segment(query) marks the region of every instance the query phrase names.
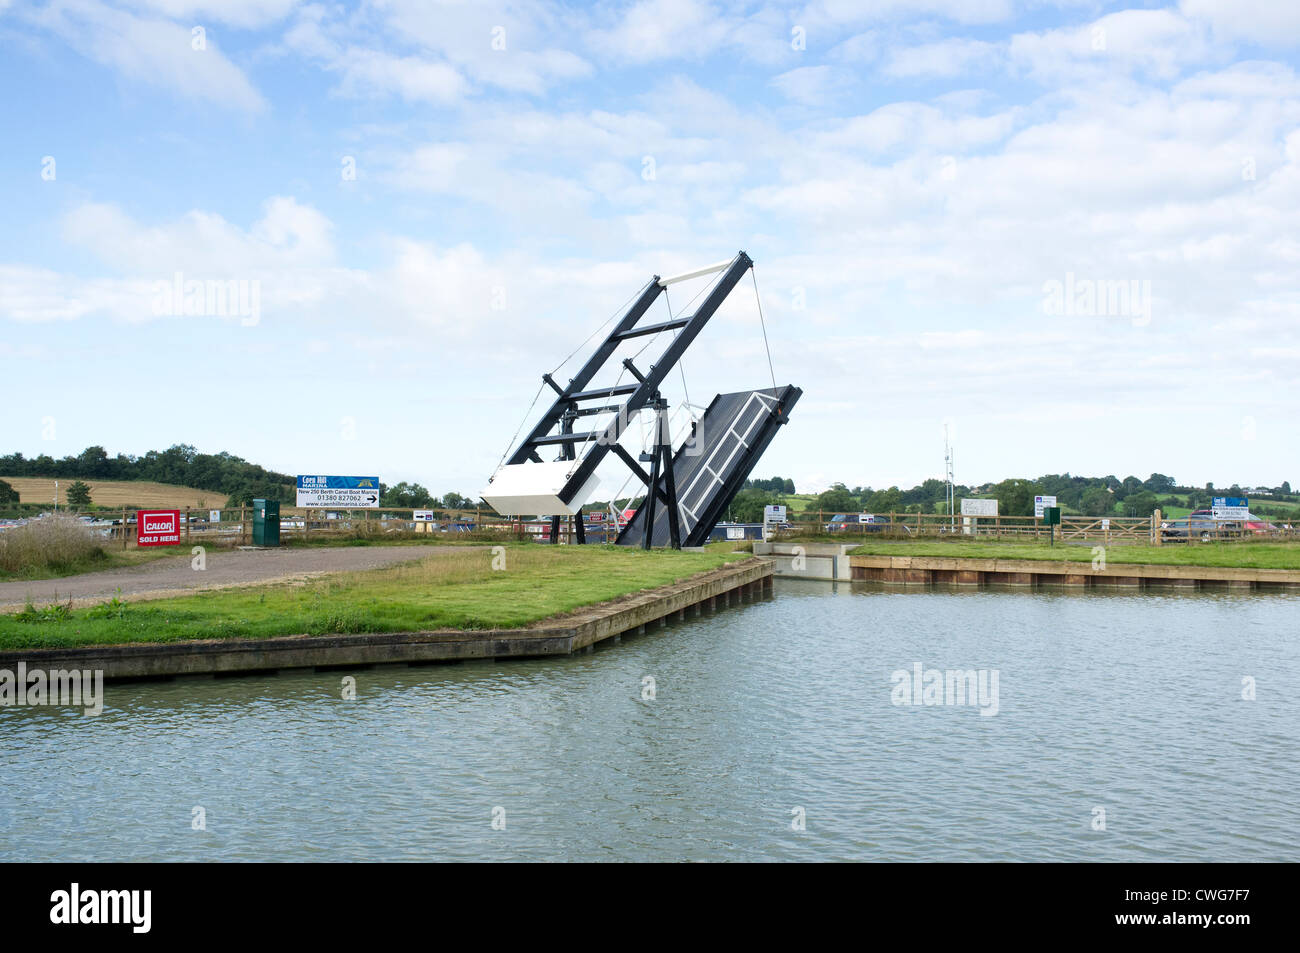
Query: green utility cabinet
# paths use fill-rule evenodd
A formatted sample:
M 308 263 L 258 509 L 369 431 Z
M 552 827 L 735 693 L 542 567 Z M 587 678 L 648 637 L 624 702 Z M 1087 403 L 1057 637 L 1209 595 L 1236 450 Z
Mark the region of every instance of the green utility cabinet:
M 254 510 L 253 519 L 253 544 L 257 546 L 278 546 L 280 542 L 280 502 L 275 500 L 253 499 Z
M 1049 527 L 1049 545 L 1054 546 L 1055 530 L 1061 523 L 1061 508 L 1058 506 L 1044 507 L 1043 512 L 1043 520 Z

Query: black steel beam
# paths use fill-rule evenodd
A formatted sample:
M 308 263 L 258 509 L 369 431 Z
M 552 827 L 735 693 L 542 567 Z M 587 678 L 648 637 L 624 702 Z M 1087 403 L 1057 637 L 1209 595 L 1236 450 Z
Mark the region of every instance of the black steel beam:
M 667 330 L 673 330 L 685 327 L 690 319 L 676 319 L 656 324 L 637 327 L 618 333 L 615 337 L 620 340 L 625 340 L 642 336 L 655 334 Z
M 571 401 L 579 401 L 597 398 L 608 398 L 614 396 L 619 396 L 633 393 L 639 385 L 635 384 L 623 384 L 612 386 L 608 388 L 577 392 L 568 394 L 566 400 Z M 563 409 L 559 412 L 562 416 Z
M 566 444 L 579 443 L 602 436 L 605 431 L 593 431 L 591 432 L 563 433 L 538 437 L 533 440 L 534 445 Z
M 568 503 L 586 483 L 612 447 L 616 444 L 633 417 L 656 395 L 660 384 L 753 263 L 747 254 L 741 251 L 716 281 L 709 293 L 658 360 L 649 370 L 624 405 L 624 409 L 606 429 L 604 439 L 598 441 L 582 460 L 567 484 L 560 492 L 560 499 Z M 545 432 L 559 419 L 558 414 L 547 426 Z M 630 329 L 629 325 L 617 329 L 615 334 Z
M 560 420 L 566 408 L 573 401 L 592 396 L 609 395 L 608 391 L 597 391 L 589 395 L 582 392 L 618 347 L 620 342 L 614 335 L 630 330 L 641 319 L 663 290 L 656 274 L 615 327 L 612 333 L 593 354 L 575 376 L 509 459 L 507 464 L 520 464 L 529 459 L 529 454 L 537 439 L 549 433 Z

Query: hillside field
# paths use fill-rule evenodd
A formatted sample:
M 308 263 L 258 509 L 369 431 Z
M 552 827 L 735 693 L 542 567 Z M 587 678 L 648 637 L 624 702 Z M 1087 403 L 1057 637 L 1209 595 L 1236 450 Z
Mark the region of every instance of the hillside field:
M 110 507 L 137 506 L 148 508 L 219 508 L 226 502 L 226 495 L 220 492 L 145 481 L 104 481 L 85 479 L 85 483 L 89 486 L 93 505 Z M 0 476 L 18 492 L 22 503 L 53 503 L 55 478 Z M 61 478 L 57 479 L 60 507 L 67 505 L 66 492 L 76 478 Z

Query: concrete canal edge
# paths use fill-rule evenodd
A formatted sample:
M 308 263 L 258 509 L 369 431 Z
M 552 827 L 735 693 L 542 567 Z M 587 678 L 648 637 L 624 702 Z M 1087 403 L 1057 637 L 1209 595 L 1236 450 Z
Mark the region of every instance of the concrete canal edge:
M 268 672 L 284 669 L 349 667 L 391 663 L 445 662 L 472 659 L 521 658 L 569 654 L 586 649 L 606 639 L 699 614 L 759 598 L 772 590 L 773 564 L 768 560 L 751 558 L 676 583 L 579 610 L 520 629 L 498 630 L 463 630 L 214 640 L 0 651 L 0 669 L 15 669 L 20 661 L 30 669 L 75 669 L 103 671 L 105 679 L 160 678 L 187 675 Z
M 852 580 L 899 585 L 951 584 L 956 585 L 1062 586 L 1076 588 L 1119 588 L 1166 587 L 1174 589 L 1222 588 L 1227 589 L 1300 590 L 1300 570 L 1211 567 L 1176 565 L 1110 563 L 1095 570 L 1091 562 L 914 556 L 855 555 L 848 557 Z
M 857 547 L 858 543 L 845 544 L 808 542 L 786 543 L 755 541 L 753 545 L 753 553 L 773 561 L 775 576 L 819 580 L 848 581 L 852 578 L 849 551 Z M 800 568 L 795 568 L 795 558 L 801 559 Z

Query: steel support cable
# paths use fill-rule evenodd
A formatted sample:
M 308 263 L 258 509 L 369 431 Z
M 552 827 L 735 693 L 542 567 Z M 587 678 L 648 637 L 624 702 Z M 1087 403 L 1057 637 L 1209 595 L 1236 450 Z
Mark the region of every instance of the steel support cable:
M 761 301 L 756 280 L 755 269 L 751 263 L 750 270 L 754 288 L 762 332 L 763 340 L 770 372 L 773 390 L 775 391 L 777 386 L 776 384 L 771 354 L 766 331 Z
M 549 372 L 552 376 L 558 371 L 618 316 L 625 313 L 628 307 L 649 286 L 647 282 L 617 309 L 594 331 L 585 340 Z M 528 421 L 540 395 L 547 385 L 544 379 L 523 417 L 521 423 L 502 456 L 498 464 L 498 470 L 509 455 L 520 433 Z

